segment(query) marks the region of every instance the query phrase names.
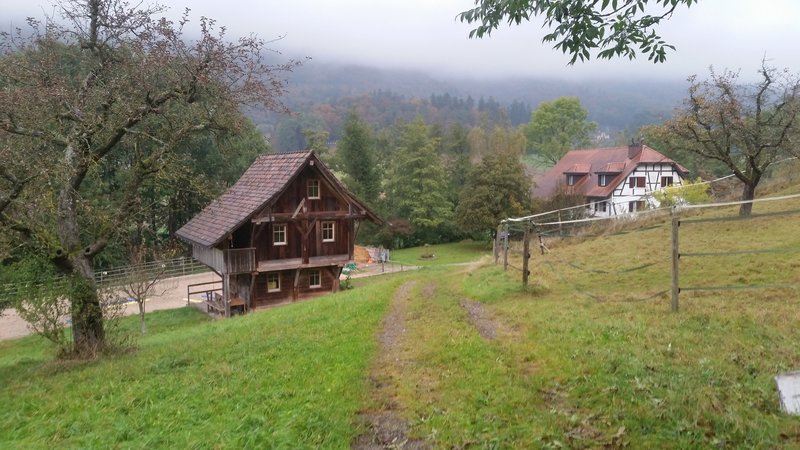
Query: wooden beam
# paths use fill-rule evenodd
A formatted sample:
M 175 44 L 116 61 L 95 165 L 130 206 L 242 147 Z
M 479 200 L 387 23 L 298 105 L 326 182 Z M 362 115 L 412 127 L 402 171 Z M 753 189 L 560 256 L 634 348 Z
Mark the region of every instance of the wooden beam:
M 298 288 L 301 269 L 299 268 L 295 270 L 295 275 L 294 279 L 292 297 L 293 301 L 297 300 L 299 296 L 299 288 Z
M 301 220 L 305 218 L 330 219 L 332 220 L 350 217 L 354 215 L 347 211 L 339 210 L 334 211 L 310 211 L 305 213 L 305 217 L 296 217 L 291 213 L 276 213 L 272 215 L 273 220 L 282 221 Z
M 227 319 L 231 316 L 230 309 L 230 274 L 225 273 L 223 277 L 223 294 L 224 314 Z
M 304 230 L 302 234 L 301 251 L 301 257 L 304 264 L 308 264 L 309 262 L 311 249 L 310 248 L 308 236 L 309 236 L 309 231 L 310 227 L 307 220 L 303 221 L 303 226 Z
M 250 291 L 246 306 L 249 311 L 253 309 L 254 302 L 255 298 L 255 289 L 256 279 L 258 275 L 258 272 L 252 272 L 251 275 Z
M 335 266 L 329 266 L 328 271 L 331 275 L 333 280 L 332 287 L 332 292 L 338 292 L 340 288 L 339 276 L 340 270 L 341 272 L 341 267 Z
M 300 211 L 303 207 L 305 203 L 306 198 L 304 197 L 300 202 L 294 212 L 291 217 L 291 219 L 295 219 Z
M 360 223 L 356 221 L 347 221 L 348 235 L 348 259 L 352 260 L 354 257 L 354 248 L 356 236 Z

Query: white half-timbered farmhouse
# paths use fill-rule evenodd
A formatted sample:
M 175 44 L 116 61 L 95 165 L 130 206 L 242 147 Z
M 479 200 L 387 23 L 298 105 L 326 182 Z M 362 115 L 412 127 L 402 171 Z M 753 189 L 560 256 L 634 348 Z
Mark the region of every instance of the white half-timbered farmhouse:
M 635 144 L 627 147 L 606 148 L 570 151 L 552 168 L 539 179 L 534 190 L 534 196 L 541 198 L 550 198 L 558 193 L 578 195 L 583 197 L 591 215 L 598 216 L 612 216 L 636 212 L 648 206 L 658 207 L 652 193 L 668 186 L 681 185 L 688 172 L 686 168 L 655 150 L 642 144 Z

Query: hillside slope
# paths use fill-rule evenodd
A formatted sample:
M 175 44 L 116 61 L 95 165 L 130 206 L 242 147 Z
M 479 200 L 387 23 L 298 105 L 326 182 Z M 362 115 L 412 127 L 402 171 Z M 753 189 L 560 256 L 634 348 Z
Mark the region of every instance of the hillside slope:
M 0 394 L 5 407 L 0 413 L 0 447 L 234 447 L 333 448 L 401 445 L 404 441 L 422 447 L 571 448 L 623 447 L 638 448 L 795 448 L 800 442 L 800 420 L 781 413 L 773 376 L 800 367 L 800 299 L 796 288 L 746 289 L 682 292 L 680 312 L 669 312 L 669 226 L 659 220 L 614 230 L 592 230 L 596 236 L 549 241 L 550 253 L 532 256 L 532 289 L 521 290 L 518 253 L 512 252 L 510 271 L 490 263 L 427 266 L 419 271 L 358 281 L 354 290 L 226 321 L 209 321 L 186 310 L 151 316 L 150 335 L 142 340 L 138 352 L 87 364 L 50 363 L 45 345 L 34 338 L 0 343 Z M 774 214 L 747 220 L 695 221 L 735 216 L 734 207 L 686 216 L 681 227 L 682 252 L 692 253 L 730 252 L 725 255 L 687 257 L 681 261 L 682 287 L 783 284 L 800 285 L 800 241 L 797 199 L 755 205 L 756 214 Z M 425 250 L 443 261 L 456 261 L 445 254 L 457 250 L 433 246 Z M 396 256 L 408 262 L 418 257 L 410 250 Z M 476 259 L 487 252 L 467 243 Z M 741 250 L 776 250 L 771 253 L 740 254 Z

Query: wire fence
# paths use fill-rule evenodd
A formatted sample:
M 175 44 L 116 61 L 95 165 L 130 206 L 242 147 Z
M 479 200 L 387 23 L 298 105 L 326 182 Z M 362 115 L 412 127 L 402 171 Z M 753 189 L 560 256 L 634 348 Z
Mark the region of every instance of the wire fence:
M 681 248 L 679 236 L 690 237 L 696 232 L 690 229 L 678 229 L 682 225 L 733 222 L 800 215 L 800 209 L 791 207 L 794 201 L 800 199 L 800 193 L 735 202 L 723 202 L 647 210 L 623 219 L 609 217 L 537 222 L 538 218 L 547 217 L 547 213 L 502 221 L 496 249 L 503 249 L 504 266 L 530 275 L 528 260 L 532 257 L 526 242 L 521 255 L 523 263 L 521 268 L 508 262 L 509 240 L 522 234 L 524 240 L 538 237 L 541 250 L 541 266 L 576 294 L 599 301 L 646 301 L 666 298 L 671 292 L 673 311 L 678 309 L 679 292 L 765 289 L 800 289 L 799 279 L 790 269 L 797 266 L 789 264 L 787 273 L 779 272 L 761 277 L 761 283 L 748 279 L 748 273 L 733 273 L 707 284 L 701 283 L 703 276 L 696 266 L 681 264 L 682 260 L 693 258 L 734 258 L 767 256 L 785 254 L 800 254 L 800 242 L 791 239 L 787 245 L 780 238 L 777 245 L 766 245 L 777 239 L 759 241 L 756 248 L 734 239 L 725 240 L 725 232 L 714 236 L 720 240 L 712 244 L 714 248 L 703 248 L 691 243 Z M 567 254 L 552 250 L 548 247 L 564 239 L 573 238 L 597 239 L 610 236 L 648 231 L 660 228 L 671 231 L 671 238 L 660 237 L 661 241 L 655 241 L 653 247 L 672 250 L 669 256 L 662 251 L 643 252 L 644 260 L 628 265 L 613 264 L 613 269 L 601 262 L 613 257 L 613 249 L 601 254 L 596 267 L 589 261 L 579 261 Z M 593 291 L 592 281 L 602 278 L 617 280 L 630 274 L 643 278 L 657 276 L 666 288 L 647 291 L 639 286 L 605 296 Z M 778 201 L 786 203 L 763 212 L 753 213 L 748 216 L 732 215 L 705 217 L 699 212 L 715 209 L 720 210 L 748 203 L 761 204 Z M 743 224 L 736 227 L 751 226 L 757 236 L 764 224 L 753 221 L 753 225 Z M 688 282 L 680 283 L 681 276 L 688 274 Z M 523 286 L 527 288 L 526 279 L 523 275 Z M 650 272 L 640 275 L 635 274 L 645 270 Z M 496 262 L 500 255 L 496 253 Z
M 146 279 L 150 277 L 156 277 L 164 279 L 207 272 L 209 268 L 190 257 L 180 257 L 176 258 L 149 262 L 143 264 L 122 266 L 96 271 L 94 275 L 97 286 L 105 289 L 120 286 L 135 279 Z M 62 276 L 24 285 L 14 284 L 0 284 L 0 306 L 8 306 L 22 292 L 47 292 L 54 293 L 65 292 L 68 286 L 68 280 Z

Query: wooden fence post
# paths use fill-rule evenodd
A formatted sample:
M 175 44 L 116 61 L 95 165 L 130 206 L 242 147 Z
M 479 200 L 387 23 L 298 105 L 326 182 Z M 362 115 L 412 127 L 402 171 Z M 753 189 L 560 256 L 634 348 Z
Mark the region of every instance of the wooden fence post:
M 539 244 L 540 250 L 542 255 L 546 254 L 545 253 L 545 244 L 544 246 L 542 235 L 537 233 Z
M 680 255 L 679 250 L 679 229 L 680 221 L 675 207 L 673 207 L 671 211 L 671 261 L 672 265 L 671 292 L 671 308 L 673 312 L 677 312 L 679 308 L 679 259 Z
M 501 225 L 498 225 L 498 226 L 495 232 L 495 237 L 493 245 L 493 250 L 494 260 L 495 264 L 497 264 L 499 259 L 499 245 L 500 235 Z
M 508 264 L 509 240 L 509 227 L 506 223 L 504 228 L 503 251 L 503 270 L 507 272 Z
M 523 289 L 527 290 L 528 286 L 529 270 L 530 248 L 530 239 L 529 224 L 526 222 L 524 226 L 523 245 L 522 277 L 523 285 Z
M 563 231 L 561 221 L 562 221 L 561 212 L 562 211 L 558 210 L 558 217 L 557 217 L 559 225 L 558 226 L 559 232 L 559 236 L 563 236 Z
M 224 313 L 225 317 L 227 318 L 231 317 L 230 306 L 230 276 L 227 272 L 223 276 L 223 291 Z

